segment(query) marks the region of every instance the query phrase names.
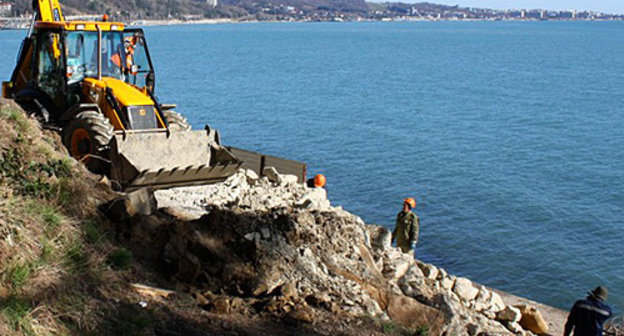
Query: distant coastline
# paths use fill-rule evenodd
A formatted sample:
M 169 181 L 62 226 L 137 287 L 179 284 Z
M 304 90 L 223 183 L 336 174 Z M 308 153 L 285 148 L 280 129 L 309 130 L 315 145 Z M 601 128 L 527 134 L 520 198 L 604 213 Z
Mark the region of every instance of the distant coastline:
M 581 22 L 596 21 L 600 22 L 613 21 L 624 21 L 624 19 L 565 19 L 551 20 L 529 19 L 515 19 L 511 18 L 495 19 L 476 19 L 470 18 L 466 19 L 446 18 L 436 19 L 438 18 L 417 18 L 407 17 L 401 18 L 396 18 L 369 19 L 363 18 L 355 20 L 329 20 L 325 21 L 315 20 L 255 20 L 223 19 L 180 20 L 179 19 L 165 20 L 134 20 L 125 24 L 136 26 L 158 26 L 181 25 L 223 24 L 250 23 L 257 23 L 304 22 L 439 22 L 496 22 L 500 21 L 513 22 L 542 22 L 546 21 L 557 22 Z
M 130 26 L 163 26 L 186 25 L 234 24 L 241 23 L 261 23 L 298 22 L 435 22 L 439 21 L 444 22 L 495 22 L 499 21 L 516 22 L 539 22 L 543 21 L 566 22 L 581 22 L 596 21 L 600 22 L 613 21 L 624 21 L 624 18 L 612 19 L 600 19 L 596 18 L 590 19 L 559 19 L 555 20 L 539 19 L 498 18 L 435 18 L 413 17 L 391 17 L 378 19 L 368 18 L 346 19 L 336 18 L 329 20 L 280 20 L 276 19 L 272 20 L 242 19 L 223 18 L 211 19 L 188 20 L 178 19 L 168 19 L 164 20 L 156 19 L 134 20 L 130 21 L 120 20 Z M 30 19 L 22 18 L 0 18 L 0 30 L 23 30 L 28 29 Z
M 472 8 L 425 3 L 412 4 L 397 2 L 374 3 L 357 0 L 330 8 L 315 0 L 304 0 L 299 4 L 293 4 L 288 1 L 275 1 L 261 0 L 253 2 L 242 2 L 238 5 L 229 5 L 225 1 L 214 6 L 206 12 L 191 8 L 180 12 L 153 12 L 148 15 L 142 12 L 126 11 L 118 15 L 110 14 L 115 7 L 102 11 L 110 16 L 112 20 L 140 26 L 239 23 L 270 22 L 322 22 L 429 21 L 512 21 L 516 22 L 525 21 L 529 22 L 540 21 L 624 21 L 624 14 L 606 13 L 591 11 L 564 10 L 522 9 L 497 10 L 484 8 Z M 30 23 L 31 16 L 27 9 L 21 8 L 5 11 L 0 15 L 0 29 L 27 29 Z M 67 20 L 79 20 L 94 21 L 102 16 L 92 14 L 68 15 Z M 75 12 L 85 12 L 86 8 L 71 8 Z M 131 12 L 133 17 L 129 17 Z

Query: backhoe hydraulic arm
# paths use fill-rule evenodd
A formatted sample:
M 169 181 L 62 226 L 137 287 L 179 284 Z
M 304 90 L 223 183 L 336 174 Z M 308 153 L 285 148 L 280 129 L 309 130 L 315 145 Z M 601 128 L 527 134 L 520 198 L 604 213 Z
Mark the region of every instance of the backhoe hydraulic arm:
M 33 0 L 33 10 L 36 16 L 36 21 L 53 22 L 64 22 L 65 20 L 62 14 L 61 7 L 58 0 Z

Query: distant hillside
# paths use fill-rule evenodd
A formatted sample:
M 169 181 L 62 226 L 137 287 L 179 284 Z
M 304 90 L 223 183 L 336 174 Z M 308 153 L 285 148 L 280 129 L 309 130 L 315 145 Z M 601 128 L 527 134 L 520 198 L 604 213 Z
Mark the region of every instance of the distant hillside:
M 242 17 L 272 11 L 268 14 L 278 14 L 274 9 L 286 6 L 292 6 L 307 13 L 319 10 L 350 13 L 363 13 L 368 11 L 369 7 L 365 0 L 280 0 L 276 1 L 266 0 L 220 0 L 217 8 L 213 7 L 204 0 L 105 0 L 93 0 L 89 1 L 79 0 L 61 0 L 61 4 L 66 15 L 87 14 L 107 14 L 125 19 L 155 19 L 178 18 L 186 16 L 202 16 L 210 18 L 217 17 Z M 20 14 L 32 11 L 32 0 L 11 0 L 7 2 L 13 3 L 16 13 Z
M 216 7 L 204 0 L 60 0 L 66 15 L 89 14 L 108 14 L 113 20 L 130 21 L 139 19 L 158 20 L 167 19 L 196 20 L 204 18 L 230 18 L 240 20 L 312 21 L 377 20 L 395 19 L 424 20 L 590 20 L 624 20 L 624 15 L 599 13 L 588 11 L 567 10 L 563 11 L 534 9 L 497 10 L 485 8 L 473 8 L 443 5 L 426 2 L 415 3 L 395 2 L 366 2 L 366 0 L 215 0 L 219 3 Z M 12 14 L 19 16 L 32 11 L 31 0 L 2 0 L 14 4 Z
M 363 0 L 282 0 L 278 1 L 264 0 L 223 0 L 222 3 L 226 5 L 236 6 L 248 10 L 251 14 L 255 14 L 255 9 L 260 8 L 267 8 L 276 4 L 294 7 L 305 12 L 310 12 L 318 10 L 322 10 L 335 12 L 356 13 L 362 13 L 366 12 L 370 9 L 368 4 Z
M 65 15 L 88 14 L 107 14 L 126 19 L 156 19 L 177 18 L 189 15 L 199 15 L 209 17 L 222 17 L 241 16 L 246 14 L 238 10 L 226 7 L 215 9 L 205 1 L 199 0 L 131 0 L 93 0 L 89 1 L 81 0 L 60 0 Z M 9 0 L 8 2 L 13 3 L 18 13 L 32 12 L 32 0 Z

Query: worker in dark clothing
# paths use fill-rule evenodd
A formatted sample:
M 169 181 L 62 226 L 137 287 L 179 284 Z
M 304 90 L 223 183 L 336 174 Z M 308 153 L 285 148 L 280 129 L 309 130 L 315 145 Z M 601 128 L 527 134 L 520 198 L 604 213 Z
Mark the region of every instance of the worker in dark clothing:
M 416 207 L 416 201 L 412 198 L 406 198 L 403 203 L 403 210 L 398 214 L 394 231 L 392 233 L 392 242 L 396 241 L 397 247 L 399 247 L 403 253 L 414 252 L 418 238 L 420 222 L 418 216 L 410 210 Z
M 564 336 L 569 336 L 574 329 L 574 336 L 603 336 L 603 323 L 612 315 L 612 311 L 610 307 L 603 302 L 607 299 L 608 291 L 604 286 L 598 286 L 584 299 L 576 301 L 569 314 L 565 327 Z

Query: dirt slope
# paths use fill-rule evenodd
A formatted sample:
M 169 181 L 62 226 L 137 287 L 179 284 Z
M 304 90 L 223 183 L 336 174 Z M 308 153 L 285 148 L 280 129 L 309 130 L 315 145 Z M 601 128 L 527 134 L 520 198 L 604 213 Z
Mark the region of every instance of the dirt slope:
M 0 100 L 0 335 L 432 335 L 533 335 L 519 324 L 513 298 L 414 259 L 391 246 L 387 229 L 364 223 L 359 217 L 331 205 L 323 189 L 305 187 L 290 177 L 278 175 L 271 180 L 242 170 L 222 184 L 155 192 L 153 212 L 148 215 L 120 216 L 115 209 L 133 196 L 112 192 L 105 178 L 88 173 L 78 162 L 68 158 L 57 134 L 42 131 L 34 119 L 29 118 L 12 101 Z M 547 320 L 552 326 L 561 322 Z
M 57 134 L 42 131 L 35 120 L 26 116 L 12 101 L 0 99 L 0 335 L 276 335 L 383 334 L 385 329 L 390 334 L 401 335 L 402 328 L 369 318 L 343 314 L 325 313 L 324 323 L 312 323 L 307 317 L 294 314 L 287 317 L 267 311 L 252 298 L 244 298 L 221 294 L 216 283 L 211 286 L 216 295 L 200 301 L 192 286 L 197 282 L 184 277 L 178 268 L 163 268 L 163 259 L 150 254 L 162 246 L 137 242 L 141 239 L 131 235 L 133 226 L 162 225 L 164 233 L 176 227 L 192 227 L 195 223 L 178 220 L 165 213 L 120 222 L 110 221 L 98 208 L 117 196 L 101 178 L 86 171 L 82 165 L 67 157 Z M 173 291 L 165 297 L 149 287 L 163 288 Z M 218 256 L 226 268 L 229 256 Z M 149 286 L 147 290 L 137 290 L 136 284 Z M 233 287 L 223 283 L 224 291 L 230 291 Z M 173 273 L 183 277 L 170 277 Z

